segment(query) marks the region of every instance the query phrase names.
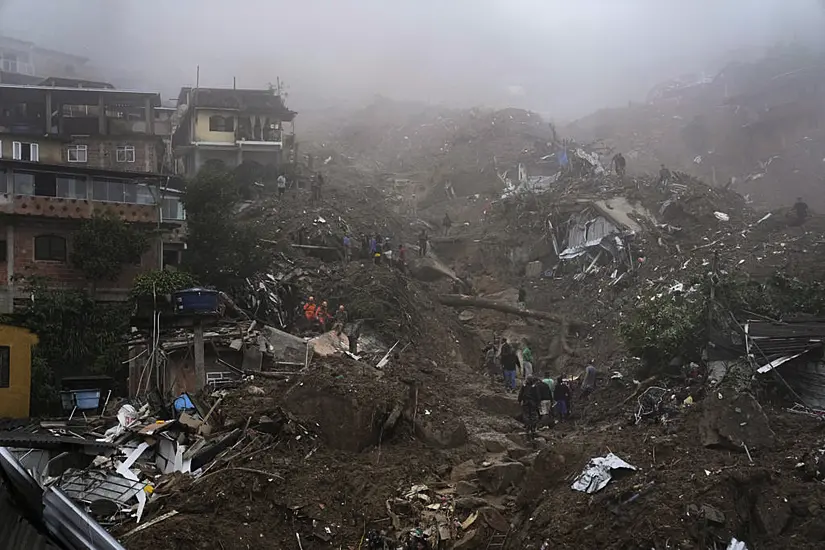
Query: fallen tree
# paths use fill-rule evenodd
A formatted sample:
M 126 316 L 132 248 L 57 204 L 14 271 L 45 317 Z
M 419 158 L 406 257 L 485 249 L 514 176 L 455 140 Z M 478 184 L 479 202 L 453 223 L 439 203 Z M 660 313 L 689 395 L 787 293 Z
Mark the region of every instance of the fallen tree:
M 443 294 L 438 296 L 438 299 L 441 304 L 453 307 L 469 307 L 494 310 L 523 317 L 539 319 L 551 321 L 564 325 L 577 326 L 581 326 L 585 323 L 567 319 L 563 316 L 543 311 L 524 309 L 504 303 L 477 297 L 458 294 Z

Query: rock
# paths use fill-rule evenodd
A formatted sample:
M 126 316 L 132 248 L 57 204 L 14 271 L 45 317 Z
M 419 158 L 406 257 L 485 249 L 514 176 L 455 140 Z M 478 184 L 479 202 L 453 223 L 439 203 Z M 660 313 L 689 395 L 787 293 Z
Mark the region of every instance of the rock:
M 490 506 L 487 506 L 478 510 L 480 517 L 493 529 L 501 533 L 505 533 L 509 531 L 510 527 L 508 522 L 498 510 Z
M 484 542 L 483 530 L 479 529 L 469 529 L 461 540 L 455 542 L 452 548 L 455 550 L 471 550 L 482 547 L 485 541 Z
M 279 434 L 284 423 L 283 421 L 277 422 L 269 416 L 263 415 L 259 419 L 257 427 L 256 425 L 256 430 L 265 433 L 273 435 Z
M 511 448 L 517 447 L 516 445 L 501 433 L 493 432 L 476 434 L 473 439 L 484 446 L 487 452 L 492 453 L 502 453 L 506 452 Z
M 476 399 L 476 403 L 480 409 L 491 414 L 503 415 L 515 418 L 519 417 L 522 413 L 521 407 L 514 395 L 500 394 L 481 395 Z
M 251 385 L 247 387 L 247 393 L 250 395 L 256 396 L 265 395 L 265 390 L 257 386 Z
M 476 478 L 476 470 L 477 468 L 473 460 L 468 460 L 453 467 L 450 476 L 450 480 L 455 482 L 471 480 Z
M 553 447 L 546 447 L 534 455 L 529 455 L 522 460 L 533 458 L 532 467 L 526 477 L 517 498 L 516 505 L 521 506 L 536 501 L 541 495 L 544 490 L 552 490 L 568 477 L 580 470 L 584 459 L 582 450 L 577 446 L 559 443 Z
M 523 478 L 526 472 L 526 467 L 519 462 L 509 462 L 505 463 L 496 463 L 488 467 L 477 470 L 480 485 L 488 492 L 494 494 L 502 494 L 510 487 L 519 483 Z
M 756 501 L 754 508 L 755 518 L 760 528 L 770 537 L 775 537 L 782 533 L 790 521 L 791 510 L 790 505 L 777 495 L 773 495 L 768 493 L 760 493 Z
M 723 512 L 712 506 L 706 504 L 701 506 L 702 507 L 692 504 L 687 506 L 687 514 L 692 517 L 702 518 L 711 523 L 722 525 L 725 523 L 725 516 Z
M 533 450 L 520 447 L 513 447 L 515 448 L 508 449 L 507 453 L 510 458 L 517 461 L 520 461 L 527 456 L 534 452 Z
M 774 447 L 776 442 L 776 435 L 770 427 L 768 419 L 761 406 L 752 395 L 745 393 L 732 394 L 719 399 L 717 393 L 712 393 L 704 402 L 704 410 L 699 426 L 699 434 L 703 445 L 707 447 L 719 446 L 733 450 L 744 452 L 743 443 L 751 452 L 757 449 L 770 449 Z
M 511 433 L 506 435 L 506 438 L 516 445 L 522 447 L 526 448 L 530 447 L 531 444 L 524 433 Z
M 532 279 L 538 278 L 542 273 L 542 263 L 539 261 L 534 261 L 526 264 L 525 269 L 525 277 Z
M 427 444 L 437 448 L 446 449 L 458 447 L 466 443 L 468 438 L 468 432 L 465 423 L 460 420 L 454 419 L 442 424 L 430 423 L 419 417 L 415 423 L 415 431 L 417 436 Z
M 458 318 L 462 323 L 466 323 L 474 319 L 475 318 L 475 314 L 469 310 L 465 310 L 461 312 L 460 311 Z
M 479 489 L 477 485 L 466 481 L 459 481 L 455 486 L 456 494 L 460 496 L 467 496 L 472 495 L 478 493 Z

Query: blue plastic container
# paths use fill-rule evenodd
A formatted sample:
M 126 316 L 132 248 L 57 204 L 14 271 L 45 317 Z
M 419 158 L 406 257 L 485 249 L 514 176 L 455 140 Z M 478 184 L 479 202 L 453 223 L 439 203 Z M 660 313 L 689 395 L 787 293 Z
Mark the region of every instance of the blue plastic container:
M 76 407 L 79 410 L 97 410 L 100 405 L 101 389 L 89 389 L 87 390 L 73 390 L 61 392 L 61 399 L 64 410 L 71 411 Z
M 214 290 L 198 288 L 192 288 L 175 292 L 172 296 L 176 314 L 189 315 L 204 315 L 217 313 L 219 309 L 219 293 Z

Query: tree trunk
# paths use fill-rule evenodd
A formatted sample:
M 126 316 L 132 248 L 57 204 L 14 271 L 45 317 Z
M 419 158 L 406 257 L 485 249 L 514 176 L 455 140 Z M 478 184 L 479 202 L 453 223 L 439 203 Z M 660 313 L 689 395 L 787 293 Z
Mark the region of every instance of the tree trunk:
M 563 316 L 543 311 L 524 309 L 511 305 L 491 300 L 458 294 L 443 294 L 438 296 L 438 299 L 441 304 L 453 307 L 473 307 L 483 309 L 489 309 L 524 317 L 546 320 L 555 322 L 565 325 L 581 326 L 583 323 L 567 319 Z

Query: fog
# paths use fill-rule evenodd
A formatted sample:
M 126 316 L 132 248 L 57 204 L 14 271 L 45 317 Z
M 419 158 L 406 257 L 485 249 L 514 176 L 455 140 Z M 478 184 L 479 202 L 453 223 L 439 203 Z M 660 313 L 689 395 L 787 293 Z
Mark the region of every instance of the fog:
M 239 87 L 264 86 L 280 77 L 287 85 L 290 105 L 298 109 L 342 104 L 358 105 L 377 95 L 463 106 L 476 105 L 528 107 L 561 119 L 579 116 L 598 108 L 642 99 L 654 84 L 682 74 L 716 70 L 729 60 L 753 58 L 777 42 L 798 42 L 821 48 L 825 39 L 825 5 L 819 0 L 694 0 L 681 2 L 656 0 L 400 0 L 174 0 L 0 0 L 0 34 L 33 41 L 42 46 L 86 56 L 105 71 L 100 76 L 123 85 L 160 90 L 165 98 L 175 97 L 181 85 L 194 85 L 197 65 L 202 86 L 232 86 L 234 76 Z

